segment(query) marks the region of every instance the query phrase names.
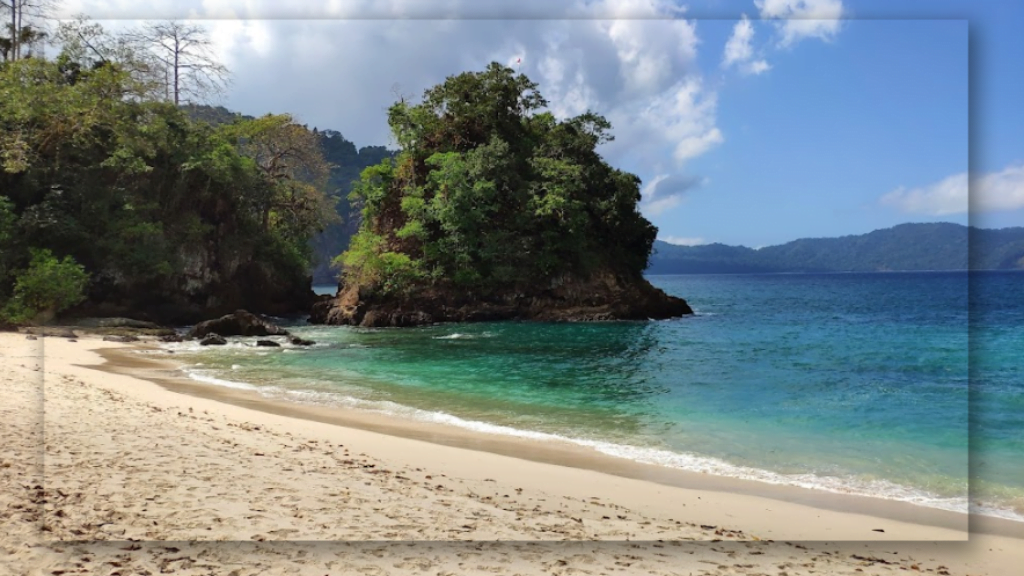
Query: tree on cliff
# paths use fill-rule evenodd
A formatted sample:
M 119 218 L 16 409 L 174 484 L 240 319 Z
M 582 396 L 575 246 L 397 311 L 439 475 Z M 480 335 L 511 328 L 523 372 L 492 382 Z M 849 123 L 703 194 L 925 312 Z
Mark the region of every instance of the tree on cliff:
M 350 198 L 362 206 L 362 224 L 348 251 L 340 256 L 346 285 L 384 294 L 401 294 L 432 286 L 450 287 L 481 295 L 546 284 L 566 275 L 582 278 L 600 272 L 641 280 L 657 229 L 639 213 L 640 181 L 635 175 L 610 167 L 595 150 L 599 144 L 611 140 L 609 121 L 591 112 L 560 121 L 544 110 L 547 103 L 529 78 L 495 62 L 482 72 L 459 74 L 426 91 L 422 102 L 415 105 L 402 100 L 389 107 L 388 122 L 402 152 L 364 171 Z
M 318 138 L 287 115 L 264 117 L 216 127 L 190 120 L 186 111 L 153 96 L 148 77 L 133 65 L 143 59 L 96 27 L 71 34 L 66 28 L 67 48 L 53 61 L 36 58 L 0 63 L 0 220 L 0 308 L 15 296 L 32 267 L 33 249 L 46 249 L 62 263 L 80 264 L 88 276 L 86 305 L 122 314 L 138 314 L 169 322 L 189 322 L 242 307 L 275 314 L 306 309 L 312 300 L 307 273 L 312 257 L 309 239 L 330 220 L 332 202 L 324 194 L 328 166 L 319 153 Z
M 204 101 L 211 95 L 223 92 L 228 80 L 228 69 L 212 55 L 212 42 L 206 29 L 200 25 L 173 20 L 163 22 L 151 23 L 129 35 L 142 49 L 147 49 L 150 57 L 155 59 L 165 76 L 165 93 L 167 99 L 177 105 L 187 102 L 192 103 Z

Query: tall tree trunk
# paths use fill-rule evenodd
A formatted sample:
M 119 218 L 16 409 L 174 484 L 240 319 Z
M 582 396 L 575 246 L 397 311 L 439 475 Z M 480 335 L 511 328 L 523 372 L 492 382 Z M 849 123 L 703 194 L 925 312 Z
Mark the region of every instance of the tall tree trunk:
M 11 14 L 11 35 L 10 60 L 17 60 L 18 58 L 18 9 L 18 2 L 21 0 L 10 0 Z
M 174 101 L 175 107 L 179 105 L 179 65 L 180 51 L 177 46 L 177 41 L 175 41 L 176 47 L 174 53 L 173 79 L 174 81 Z

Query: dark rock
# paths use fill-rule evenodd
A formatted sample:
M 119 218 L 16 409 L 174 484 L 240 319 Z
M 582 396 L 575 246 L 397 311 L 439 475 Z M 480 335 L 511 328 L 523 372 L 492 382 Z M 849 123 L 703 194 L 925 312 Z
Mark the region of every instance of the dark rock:
M 244 310 L 239 310 L 231 314 L 196 324 L 189 333 L 189 337 L 201 338 L 212 332 L 223 336 L 269 336 L 280 335 L 285 336 L 290 335 L 288 331 L 271 323 L 267 320 Z
M 184 338 L 176 333 L 170 334 L 162 336 L 158 339 L 162 342 L 170 343 L 175 342 L 180 342 L 184 341 Z
M 34 335 L 30 334 L 26 336 L 27 341 L 28 340 L 38 340 L 38 337 Z
M 255 346 L 260 347 L 280 347 L 279 343 L 269 340 L 258 340 L 255 342 Z
M 424 325 L 441 322 L 474 322 L 507 320 L 566 321 L 599 321 L 664 319 L 693 314 L 692 310 L 684 300 L 667 294 L 653 286 L 644 277 L 603 273 L 584 278 L 566 276 L 556 279 L 548 286 L 537 287 L 528 292 L 515 290 L 483 296 L 466 294 L 455 289 L 431 288 L 398 298 L 363 293 L 356 287 L 344 288 L 336 297 L 315 302 L 308 322 L 320 324 L 353 325 L 367 327 L 398 327 Z
M 126 343 L 133 342 L 137 342 L 141 340 L 137 337 L 132 335 L 107 335 L 102 338 L 103 341 L 115 342 Z
M 226 339 L 222 336 L 218 334 L 214 333 L 210 333 L 205 335 L 202 339 L 199 344 L 203 346 L 216 345 L 226 345 L 227 343 Z
M 76 321 L 75 325 L 84 327 L 99 328 L 124 328 L 147 329 L 155 330 L 162 328 L 159 324 L 151 322 L 121 317 L 108 317 L 106 318 L 84 318 Z
M 76 342 L 79 340 L 72 338 L 70 338 L 66 340 L 69 342 Z
M 304 339 L 293 335 L 290 339 L 290 344 L 297 346 L 311 346 L 315 344 L 315 341 Z

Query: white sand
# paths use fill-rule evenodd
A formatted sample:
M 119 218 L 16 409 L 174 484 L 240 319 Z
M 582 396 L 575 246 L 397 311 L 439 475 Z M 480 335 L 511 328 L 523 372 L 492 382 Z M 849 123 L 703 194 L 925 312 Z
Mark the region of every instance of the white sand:
M 540 574 L 881 574 L 913 572 L 1008 576 L 1024 565 L 1024 541 L 1017 535 L 971 535 L 954 527 L 825 509 L 754 495 L 669 486 L 585 469 L 548 464 L 274 414 L 174 392 L 146 380 L 90 369 L 104 361 L 93 351 L 118 346 L 92 338 L 27 340 L 23 334 L 1 333 L 0 338 L 0 385 L 5 393 L 0 408 L 0 574 L 235 574 Z M 648 540 L 641 543 L 596 540 Z

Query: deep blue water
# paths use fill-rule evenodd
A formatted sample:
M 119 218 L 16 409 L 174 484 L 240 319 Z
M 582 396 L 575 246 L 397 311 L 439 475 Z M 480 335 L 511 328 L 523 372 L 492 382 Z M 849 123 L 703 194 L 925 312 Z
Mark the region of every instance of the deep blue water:
M 611 454 L 645 462 L 837 491 L 871 494 L 950 509 L 967 509 L 969 461 L 974 474 L 970 498 L 990 514 L 1024 514 L 1024 303 L 1024 273 L 951 273 L 651 276 L 649 280 L 669 293 L 687 298 L 697 315 L 671 321 L 580 324 L 515 323 L 453 324 L 407 329 L 364 329 L 340 327 L 295 327 L 295 331 L 320 343 L 312 349 L 255 349 L 244 338 L 223 349 L 202 350 L 191 344 L 175 345 L 194 377 L 219 384 L 254 386 L 269 395 L 300 401 L 352 406 L 473 428 L 484 432 L 568 439 Z

